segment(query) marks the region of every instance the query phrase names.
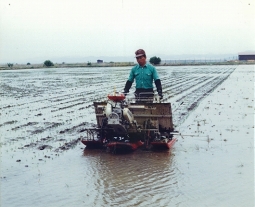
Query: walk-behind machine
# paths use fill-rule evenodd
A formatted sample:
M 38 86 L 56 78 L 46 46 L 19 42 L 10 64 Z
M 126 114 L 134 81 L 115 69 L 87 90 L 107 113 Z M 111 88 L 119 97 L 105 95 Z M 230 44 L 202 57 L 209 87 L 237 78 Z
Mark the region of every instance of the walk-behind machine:
M 88 148 L 105 148 L 109 151 L 115 153 L 120 153 L 131 152 L 140 147 L 146 150 L 166 150 L 172 147 L 176 140 L 173 136 L 173 128 L 171 104 L 169 103 L 162 103 L 157 95 L 151 94 L 142 94 L 138 97 L 128 98 L 123 93 L 115 92 L 107 95 L 108 101 L 98 102 L 94 102 L 94 105 L 97 123 L 97 128 L 89 128 L 85 129 L 86 136 L 81 141 Z

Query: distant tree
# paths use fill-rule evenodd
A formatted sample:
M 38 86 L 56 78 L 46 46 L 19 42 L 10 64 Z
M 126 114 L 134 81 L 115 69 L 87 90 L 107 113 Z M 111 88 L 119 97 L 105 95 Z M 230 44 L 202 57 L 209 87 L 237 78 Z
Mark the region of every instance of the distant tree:
M 45 66 L 47 67 L 54 66 L 54 65 L 50 60 L 46 60 L 44 63 Z
M 13 64 L 11 63 L 7 63 L 8 67 L 13 67 Z
M 28 61 L 27 65 L 31 65 Z
M 155 64 L 155 65 L 160 64 L 161 60 L 160 57 L 159 57 L 153 56 L 155 57 L 151 57 L 149 61 L 150 63 Z
M 91 66 L 91 62 L 88 62 L 87 65 L 90 66 Z

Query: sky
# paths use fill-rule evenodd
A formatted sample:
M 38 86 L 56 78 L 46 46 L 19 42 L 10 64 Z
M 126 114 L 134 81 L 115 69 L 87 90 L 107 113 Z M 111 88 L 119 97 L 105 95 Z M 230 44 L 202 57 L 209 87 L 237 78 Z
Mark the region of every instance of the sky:
M 128 57 L 132 62 L 134 58 L 134 52 L 141 48 L 145 50 L 148 57 L 156 56 L 171 59 L 179 55 L 208 55 L 231 54 L 236 55 L 241 52 L 250 51 L 255 51 L 255 0 L 160 0 L 41 0 L 0 0 L 0 63 L 13 62 L 11 63 L 42 62 L 46 60 L 74 62 L 79 61 L 85 62 L 102 57 L 111 57 L 114 62 L 114 57 Z

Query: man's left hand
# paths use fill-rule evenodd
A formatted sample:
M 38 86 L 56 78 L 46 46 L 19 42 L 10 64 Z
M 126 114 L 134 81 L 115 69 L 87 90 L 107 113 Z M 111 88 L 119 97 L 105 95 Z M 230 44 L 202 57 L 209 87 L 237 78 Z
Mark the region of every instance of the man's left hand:
M 162 98 L 163 100 L 163 96 L 162 93 L 158 93 L 158 94 L 161 100 Z

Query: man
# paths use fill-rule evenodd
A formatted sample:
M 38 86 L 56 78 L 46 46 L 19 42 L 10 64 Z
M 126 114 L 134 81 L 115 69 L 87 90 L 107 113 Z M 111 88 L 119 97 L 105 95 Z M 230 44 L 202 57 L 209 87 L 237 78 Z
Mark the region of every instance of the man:
M 146 54 L 144 50 L 140 49 L 135 52 L 135 53 L 138 64 L 133 67 L 130 72 L 130 74 L 125 86 L 124 91 L 125 94 L 129 92 L 129 90 L 131 87 L 134 80 L 135 78 L 136 82 L 136 89 L 135 93 L 137 98 L 139 98 L 143 97 L 150 98 L 154 96 L 152 95 L 144 95 L 147 93 L 153 93 L 153 80 L 154 80 L 157 90 L 158 94 L 161 100 L 163 98 L 162 91 L 161 81 L 160 80 L 157 72 L 155 67 L 150 64 L 149 65 L 146 61 Z M 144 93 L 145 94 L 140 94 L 140 93 Z

